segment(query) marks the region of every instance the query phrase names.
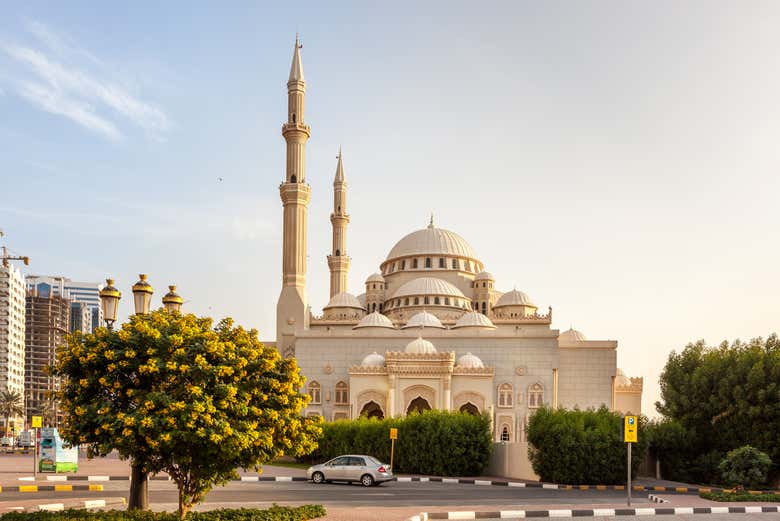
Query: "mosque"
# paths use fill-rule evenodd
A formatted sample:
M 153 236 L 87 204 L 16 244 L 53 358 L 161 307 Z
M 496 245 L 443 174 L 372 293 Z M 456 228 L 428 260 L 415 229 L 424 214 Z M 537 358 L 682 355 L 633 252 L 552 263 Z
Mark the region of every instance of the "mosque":
M 311 131 L 305 120 L 305 85 L 300 48 L 296 39 L 288 86 L 288 117 L 281 130 L 286 142 L 286 177 L 279 187 L 283 208 L 283 281 L 277 307 L 277 347 L 284 356 L 294 356 L 307 380 L 305 391 L 312 397 L 305 413 L 329 420 L 360 417 L 392 417 L 428 409 L 441 409 L 479 414 L 485 412 L 492 417 L 495 441 L 522 442 L 529 417 L 541 406 L 586 408 L 606 405 L 613 410 L 641 414 L 642 378 L 627 378 L 616 366 L 617 340 L 589 340 L 581 331 L 553 329 L 553 308 L 539 309 L 530 296 L 516 289 L 503 292 L 473 247 L 459 234 L 439 227 L 431 220 L 427 226 L 406 235 L 393 245 L 377 272 L 366 277 L 364 290 L 358 296 L 348 292 L 347 282 L 350 263 L 347 246 L 347 228 L 350 221 L 347 203 L 347 182 L 340 153 L 333 182 L 332 253 L 326 257 L 330 272 L 330 300 L 318 316 L 311 312 L 306 291 L 307 211 L 311 195 L 305 172 L 305 147 Z

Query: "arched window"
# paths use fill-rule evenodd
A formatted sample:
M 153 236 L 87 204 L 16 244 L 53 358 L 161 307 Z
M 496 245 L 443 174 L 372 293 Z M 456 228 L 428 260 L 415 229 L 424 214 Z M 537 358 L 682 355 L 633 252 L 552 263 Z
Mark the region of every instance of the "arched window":
M 376 303 L 373 303 L 372 306 L 372 312 L 375 311 L 376 311 Z
M 402 260 L 401 262 L 401 266 L 400 268 L 401 270 L 405 270 L 406 263 L 405 260 Z
M 498 388 L 498 407 L 513 407 L 513 389 L 511 384 L 507 383 L 502 383 Z
M 404 303 L 405 306 L 408 306 L 410 301 L 409 302 L 409 298 L 405 298 Z
M 292 175 L 291 178 L 291 183 L 295 183 L 297 182 L 297 178 L 296 175 Z
M 446 260 L 443 258 L 439 258 L 439 268 L 446 268 Z
M 311 398 L 310 404 L 316 405 L 317 404 L 321 404 L 321 388 L 320 384 L 316 381 L 312 381 L 308 383 L 308 393 Z
M 425 261 L 425 268 L 431 268 L 432 266 L 431 262 L 431 258 L 426 258 Z
M 484 288 L 486 287 L 486 283 L 484 281 L 482 284 L 483 289 Z
M 296 114 L 294 113 L 292 113 L 292 122 L 295 123 L 296 123 Z
M 383 305 L 381 302 L 379 305 L 379 312 L 381 313 L 383 309 Z
M 501 441 L 504 442 L 509 442 L 511 438 L 511 434 L 508 426 L 504 425 L 501 432 Z
M 439 297 L 435 297 L 434 299 L 434 303 L 435 305 L 439 305 L 440 304 L 440 300 Z
M 427 410 L 431 410 L 431 407 L 427 400 L 419 396 L 412 400 L 409 405 L 405 414 L 409 415 L 413 413 L 420 413 Z
M 348 385 L 342 381 L 340 381 L 336 384 L 335 391 L 335 404 L 340 405 L 347 405 L 349 402 L 349 392 Z
M 471 265 L 470 261 L 466 260 L 464 263 L 465 270 L 467 271 L 471 271 Z
M 416 258 L 412 260 L 412 268 L 417 269 L 418 267 L 418 258 L 417 260 Z
M 445 297 L 445 305 L 449 306 L 450 305 L 450 301 L 449 297 Z
M 529 387 L 528 392 L 528 408 L 538 408 L 542 406 L 544 402 L 544 390 L 543 386 L 539 383 L 535 383 Z
M 366 403 L 361 410 L 360 415 L 368 418 L 372 418 L 383 419 L 384 415 L 382 409 L 375 401 L 371 401 Z
M 419 305 L 419 297 L 415 297 L 414 300 L 414 305 Z
M 470 402 L 466 403 L 460 407 L 459 411 L 463 413 L 473 414 L 471 415 L 479 416 L 479 411 L 477 407 L 473 404 Z
M 396 265 L 394 261 L 391 266 L 391 272 L 394 272 L 396 268 Z
M 482 314 L 485 314 L 486 316 L 486 303 L 484 302 L 482 302 L 481 307 L 482 308 L 481 310 Z
M 457 259 L 452 259 L 452 268 L 455 269 L 459 269 L 459 264 Z
M 429 304 L 429 298 L 430 297 L 426 296 L 424 298 L 424 304 L 427 305 Z
M 340 256 L 340 251 L 338 248 L 335 253 L 336 256 Z

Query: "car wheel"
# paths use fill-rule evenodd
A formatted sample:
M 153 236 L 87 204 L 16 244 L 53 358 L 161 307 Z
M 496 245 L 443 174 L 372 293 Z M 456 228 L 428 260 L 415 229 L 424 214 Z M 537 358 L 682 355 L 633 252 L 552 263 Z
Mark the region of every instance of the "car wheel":
M 374 485 L 374 478 L 369 474 L 365 474 L 361 477 L 360 481 L 362 485 L 366 487 L 370 487 Z
M 320 472 L 317 472 L 313 473 L 312 478 L 313 483 L 319 484 L 325 482 L 324 475 Z

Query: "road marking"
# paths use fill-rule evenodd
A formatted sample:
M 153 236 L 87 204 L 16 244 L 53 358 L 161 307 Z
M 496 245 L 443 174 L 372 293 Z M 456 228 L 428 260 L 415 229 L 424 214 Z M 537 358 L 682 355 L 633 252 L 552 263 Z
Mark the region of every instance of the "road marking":
M 93 491 L 103 491 L 103 485 L 97 484 L 90 484 L 88 490 Z
M 23 481 L 35 481 L 35 478 L 31 476 L 29 477 L 19 477 L 18 480 Z
M 549 515 L 549 517 L 572 517 L 572 511 L 569 509 L 560 509 L 556 510 L 550 510 L 548 511 Z
M 556 484 L 542 484 L 542 488 L 545 489 L 558 489 L 558 485 Z
M 84 501 L 84 507 L 87 508 L 105 507 L 106 505 L 106 501 L 104 500 L 91 500 L 87 501 Z
M 58 476 L 54 475 L 56 476 L 46 476 L 47 481 L 66 481 L 68 480 L 68 476 Z
M 412 478 L 410 477 L 398 477 L 397 480 L 399 482 L 412 482 Z
M 20 485 L 19 488 L 19 492 L 37 492 L 38 490 L 38 486 L 36 485 Z
M 636 508 L 635 510 L 635 514 L 636 516 L 647 515 L 655 515 L 656 513 L 655 508 Z
M 53 503 L 51 504 L 45 504 L 37 505 L 37 509 L 44 511 L 63 511 L 64 509 L 64 504 L 62 503 Z
M 259 481 L 259 476 L 241 476 L 241 481 L 244 482 L 255 482 Z
M 677 507 L 675 508 L 674 509 L 675 515 L 682 514 L 694 514 L 694 511 L 693 507 Z
M 526 486 L 526 484 L 522 482 L 509 482 L 508 485 L 510 487 L 514 487 L 525 488 Z
M 468 520 L 475 519 L 476 515 L 474 511 L 458 511 L 456 512 L 448 512 L 448 516 L 447 519 L 454 520 Z
M 475 480 L 474 484 L 477 485 L 492 485 L 492 481 L 488 480 Z
M 510 510 L 508 511 L 500 511 L 500 519 L 510 519 L 525 518 L 525 510 Z
M 610 517 L 615 516 L 615 510 L 613 509 L 594 509 L 594 516 L 597 517 L 601 516 Z
M 746 506 L 745 509 L 745 513 L 762 513 L 762 506 Z
M 293 477 L 291 476 L 277 476 L 276 479 L 277 482 L 291 482 L 293 481 Z
M 64 492 L 66 491 L 68 492 L 73 491 L 73 486 L 71 485 L 55 485 L 55 491 L 60 491 Z
M 97 476 L 89 476 L 87 477 L 88 481 L 109 481 L 109 476 L 95 475 Z

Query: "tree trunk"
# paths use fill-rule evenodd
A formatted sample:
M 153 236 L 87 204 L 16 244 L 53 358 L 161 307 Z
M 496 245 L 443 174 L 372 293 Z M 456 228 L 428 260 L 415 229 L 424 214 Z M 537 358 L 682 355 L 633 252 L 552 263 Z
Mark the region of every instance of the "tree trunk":
M 128 504 L 128 510 L 149 510 L 148 497 L 148 473 L 143 471 L 143 465 L 134 461 L 131 464 L 131 477 L 130 490 Z

